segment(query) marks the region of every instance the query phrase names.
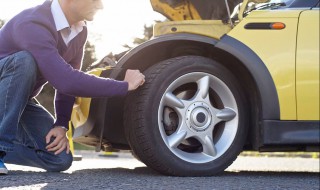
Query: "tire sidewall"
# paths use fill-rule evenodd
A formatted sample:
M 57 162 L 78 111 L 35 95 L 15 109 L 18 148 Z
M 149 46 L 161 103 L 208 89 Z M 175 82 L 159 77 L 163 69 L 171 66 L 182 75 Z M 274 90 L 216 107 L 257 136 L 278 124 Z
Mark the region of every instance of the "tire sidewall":
M 151 82 L 148 82 L 145 87 L 149 89 L 149 93 L 147 101 L 145 101 L 144 110 L 141 117 L 146 118 L 144 122 L 145 128 L 145 132 L 150 135 L 148 138 L 149 144 L 153 145 L 151 152 L 153 152 L 156 158 L 161 164 L 171 168 L 176 175 L 187 176 L 212 175 L 222 171 L 231 164 L 242 149 L 242 147 L 245 141 L 247 131 L 246 127 L 244 105 L 244 100 L 236 80 L 233 76 L 224 66 L 213 60 L 207 58 L 196 56 L 182 56 L 184 57 L 175 58 L 163 61 L 149 69 L 145 73 L 146 77 L 146 81 L 148 81 L 149 76 L 154 75 L 154 71 L 162 67 L 161 73 L 156 73 Z M 202 72 L 210 74 L 218 78 L 226 84 L 231 91 L 236 101 L 238 108 L 239 119 L 238 124 L 238 129 L 232 143 L 225 153 L 224 152 L 221 156 L 210 162 L 197 164 L 188 162 L 176 156 L 167 146 L 162 138 L 158 124 L 158 112 L 160 101 L 166 90 L 172 82 L 181 76 L 195 72 Z M 141 161 L 145 161 L 143 157 Z

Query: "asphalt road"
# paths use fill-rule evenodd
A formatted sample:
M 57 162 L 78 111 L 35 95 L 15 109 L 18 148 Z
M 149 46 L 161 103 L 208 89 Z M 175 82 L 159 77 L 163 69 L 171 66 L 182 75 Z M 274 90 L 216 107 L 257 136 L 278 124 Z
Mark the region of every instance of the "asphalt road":
M 176 190 L 211 189 L 223 190 L 234 189 L 268 189 L 273 190 L 280 189 L 319 190 L 320 185 L 319 174 L 319 160 L 310 158 L 287 158 L 243 157 L 239 157 L 225 172 L 218 176 L 210 177 L 181 177 L 163 176 L 148 168 L 142 163 L 133 158 L 130 154 L 125 153 L 115 154 L 108 156 L 95 153 L 81 152 L 83 158 L 82 161 L 75 161 L 72 166 L 68 171 L 61 173 L 49 173 L 37 168 L 26 167 L 14 165 L 7 165 L 11 174 L 4 176 L 0 176 L 0 189 L 12 189 L 16 190 L 27 189 L 72 189 L 76 190 L 85 189 L 112 189 L 116 190 L 127 189 L 163 189 L 168 190 L 172 189 Z

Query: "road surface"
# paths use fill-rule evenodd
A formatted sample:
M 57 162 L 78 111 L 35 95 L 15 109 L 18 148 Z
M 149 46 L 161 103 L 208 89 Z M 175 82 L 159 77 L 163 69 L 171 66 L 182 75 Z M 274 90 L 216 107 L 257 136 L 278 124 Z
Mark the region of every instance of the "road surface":
M 263 189 L 277 190 L 275 189 L 319 190 L 319 160 L 310 158 L 256 157 L 239 156 L 237 160 L 224 172 L 220 176 L 206 177 L 180 177 L 164 176 L 148 168 L 142 163 L 135 159 L 128 153 L 122 153 L 107 155 L 99 153 L 89 152 L 79 152 L 82 156 L 82 161 L 75 161 L 68 171 L 61 173 L 49 173 L 37 168 L 19 166 L 7 164 L 10 174 L 5 176 L 0 176 L 0 188 L 9 190 L 36 189 L 72 189 L 76 190 L 85 189 L 112 189 L 116 190 L 125 189 L 133 189 L 142 190 L 147 189 L 168 190 L 172 189 L 177 190 L 181 189 L 186 190 L 191 189 L 211 190 L 244 189 L 252 189 L 256 190 Z

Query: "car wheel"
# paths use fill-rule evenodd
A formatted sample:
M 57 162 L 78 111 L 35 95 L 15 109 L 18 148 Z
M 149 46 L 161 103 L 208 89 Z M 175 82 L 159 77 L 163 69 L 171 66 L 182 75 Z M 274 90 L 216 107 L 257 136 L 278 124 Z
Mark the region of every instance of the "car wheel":
M 146 165 L 163 174 L 181 176 L 207 176 L 214 175 L 226 169 L 236 158 L 243 148 L 247 134 L 246 113 L 244 109 L 245 101 L 240 89 L 238 82 L 226 68 L 214 60 L 197 56 L 183 56 L 163 61 L 153 66 L 144 72 L 146 79 L 145 84 L 137 90 L 128 95 L 125 105 L 125 131 L 126 137 L 133 151 Z

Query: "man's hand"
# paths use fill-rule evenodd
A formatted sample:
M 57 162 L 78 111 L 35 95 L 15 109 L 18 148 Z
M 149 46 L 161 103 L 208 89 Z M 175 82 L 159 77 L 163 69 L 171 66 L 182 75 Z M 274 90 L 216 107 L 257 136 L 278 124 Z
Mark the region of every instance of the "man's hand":
M 66 149 L 66 153 L 69 154 L 70 150 L 69 143 L 66 133 L 66 131 L 64 128 L 57 126 L 50 130 L 46 137 L 46 143 L 48 144 L 46 148 L 49 151 L 55 152 L 55 156 L 56 155 L 60 153 L 64 150 Z M 54 141 L 50 143 L 50 140 L 53 136 L 54 140 Z
M 128 89 L 129 91 L 137 89 L 138 87 L 143 85 L 145 81 L 145 76 L 138 70 L 127 70 L 126 73 L 124 81 L 128 82 Z

